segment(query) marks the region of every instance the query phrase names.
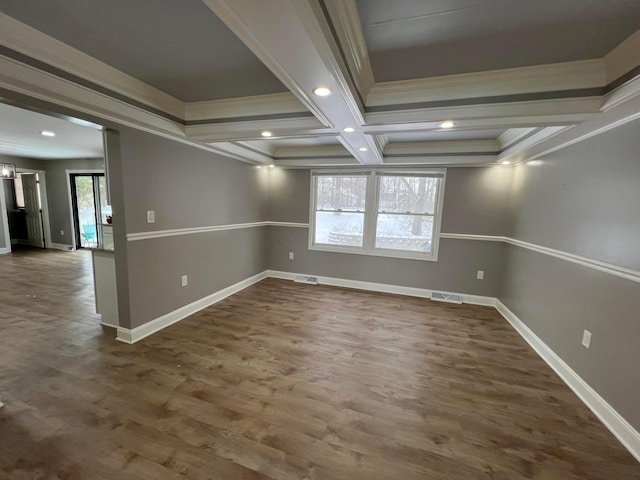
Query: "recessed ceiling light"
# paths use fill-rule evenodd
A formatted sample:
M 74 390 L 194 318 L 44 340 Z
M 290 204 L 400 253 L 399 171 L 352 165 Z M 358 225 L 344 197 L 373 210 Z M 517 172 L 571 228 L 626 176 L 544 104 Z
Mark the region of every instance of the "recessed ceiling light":
M 510 163 L 509 161 L 505 160 L 500 163 L 503 165 L 509 165 Z
M 441 123 L 440 126 L 441 128 L 445 128 L 446 129 L 451 128 L 455 125 L 453 121 L 448 120 Z
M 350 133 L 355 131 L 354 127 L 348 126 L 343 129 L 344 132 Z
M 313 93 L 317 95 L 322 97 L 327 96 L 331 94 L 331 89 L 327 87 L 321 86 L 320 87 L 316 87 L 313 91 Z
M 359 151 L 364 152 L 368 151 L 368 148 L 366 147 L 361 147 L 360 146 Z
M 55 137 L 56 134 L 54 132 L 45 130 L 40 132 L 41 135 L 49 137 Z
M 275 165 L 273 164 L 269 164 L 268 167 L 271 168 L 275 168 Z
M 272 136 L 272 132 L 270 131 L 262 131 L 261 134 L 261 136 L 266 137 L 270 137 Z

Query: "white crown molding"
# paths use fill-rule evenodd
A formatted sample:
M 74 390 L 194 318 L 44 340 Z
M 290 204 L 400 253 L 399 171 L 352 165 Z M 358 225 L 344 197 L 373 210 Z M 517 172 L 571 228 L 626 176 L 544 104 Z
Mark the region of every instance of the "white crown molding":
M 225 118 L 238 118 L 239 120 L 243 117 L 275 115 L 280 114 L 303 113 L 309 112 L 305 107 L 293 94 L 288 92 L 283 93 L 224 99 L 219 100 L 185 103 L 185 121 L 207 120 Z
M 375 83 L 370 63 L 367 47 L 362 28 L 357 7 L 355 0 L 325 0 L 324 4 L 326 7 L 346 58 L 347 65 L 355 80 L 359 91 L 363 99 L 367 98 L 370 90 Z
M 273 160 L 272 156 L 266 153 L 250 148 L 247 146 L 240 143 L 219 142 L 209 144 L 212 150 L 216 151 L 222 155 L 256 165 L 270 164 Z
M 607 83 L 611 83 L 621 77 L 634 68 L 640 66 L 640 30 L 637 30 L 620 44 L 605 56 L 603 60 L 606 68 Z
M 185 126 L 186 136 L 192 140 L 206 143 L 236 141 L 264 140 L 260 133 L 266 129 L 274 133 L 272 139 L 283 138 L 296 138 L 326 136 L 335 136 L 339 133 L 334 130 L 323 127 L 317 119 L 313 117 L 271 120 L 258 120 L 196 125 Z
M 398 157 L 390 156 L 385 157 L 385 165 L 402 166 L 432 166 L 455 167 L 460 167 L 489 166 L 497 162 L 497 155 L 493 154 L 482 155 L 474 154 L 475 155 L 460 153 L 462 154 L 449 155 L 439 154 L 426 156 L 418 154 Z
M 611 432 L 634 457 L 640 463 L 640 433 L 636 430 L 604 399 L 590 386 L 558 355 L 536 335 L 533 331 L 506 306 L 500 300 L 496 299 L 495 308 L 510 324 L 533 349 L 554 371 L 561 379 L 580 399 Z
M 390 105 L 399 105 L 408 103 L 499 96 L 518 94 L 582 89 L 606 86 L 606 74 L 603 60 L 598 59 L 500 70 L 399 81 L 378 83 L 371 89 L 367 102 L 367 107 Z
M 448 154 L 485 152 L 498 152 L 500 148 L 500 143 L 496 140 L 459 140 L 455 141 L 437 141 L 415 142 L 408 142 L 390 143 L 386 146 L 385 155 L 400 154 L 440 154 L 444 153 Z
M 0 55 L 0 86 L 9 90 L 84 113 L 172 138 L 184 138 L 184 126 L 137 107 L 66 80 L 59 77 Z
M 277 167 L 296 168 L 332 167 L 341 166 L 362 166 L 362 164 L 352 157 L 346 158 L 335 158 L 318 156 L 312 159 L 299 158 L 291 159 L 277 159 L 273 162 Z
M 587 97 L 490 104 L 396 110 L 383 112 L 372 112 L 367 114 L 367 124 L 366 133 L 387 133 L 395 130 L 400 131 L 411 131 L 413 123 L 415 129 L 429 128 L 435 130 L 441 130 L 440 123 L 445 119 L 454 119 L 456 123 L 456 128 L 466 129 L 471 128 L 500 128 L 553 125 L 571 123 L 577 123 L 586 119 L 600 111 L 602 101 L 601 97 Z
M 84 53 L 54 38 L 47 35 L 0 12 L 0 44 L 28 56 L 126 96 L 179 118 L 184 118 L 184 104 L 179 100 Z
M 275 154 L 276 160 L 285 160 L 293 158 L 302 158 L 311 156 L 316 157 L 316 156 L 331 157 L 348 156 L 349 152 L 340 144 L 336 145 L 326 145 L 308 146 L 288 147 L 284 146 L 275 148 Z
M 502 134 L 498 137 L 498 141 L 500 145 L 500 149 L 503 150 L 512 145 L 522 138 L 530 134 L 537 129 L 534 127 L 530 127 L 526 128 L 512 128 L 508 129 Z
M 556 151 L 571 145 L 585 140 L 594 136 L 630 122 L 640 117 L 640 95 L 634 95 L 626 101 L 606 110 L 601 111 L 599 114 L 586 119 L 581 123 L 554 136 L 541 142 L 531 146 L 519 154 L 521 160 L 530 161 L 548 155 Z
M 529 148 L 560 133 L 561 132 L 567 130 L 571 126 L 554 126 L 542 128 L 527 138 L 501 152 L 498 156 L 498 161 L 502 161 L 505 160 L 511 163 L 517 163 L 523 159 L 517 157 L 521 152 L 525 152 Z
M 602 111 L 607 111 L 620 105 L 632 99 L 636 96 L 640 94 L 640 75 L 626 82 L 621 86 L 606 94 L 603 99 Z

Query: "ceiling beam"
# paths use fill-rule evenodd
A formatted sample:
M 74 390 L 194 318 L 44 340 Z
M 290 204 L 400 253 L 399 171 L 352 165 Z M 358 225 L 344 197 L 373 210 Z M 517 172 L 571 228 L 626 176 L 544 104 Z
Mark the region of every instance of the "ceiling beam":
M 252 0 L 203 0 L 212 10 L 318 119 L 326 127 L 341 132 L 348 126 L 355 128 L 354 132 L 340 134 L 340 141 L 359 162 L 365 164 L 378 164 L 383 162 L 382 151 L 374 138 L 363 134 L 361 127 L 365 124 L 364 103 L 341 55 L 338 41 L 334 37 L 329 18 L 320 0 L 271 0 L 267 2 L 256 2 Z M 313 90 L 320 85 L 331 89 L 331 95 L 321 97 L 314 95 Z
M 370 91 L 375 84 L 365 39 L 355 0 L 321 0 L 329 16 L 335 31 L 341 52 L 361 97 L 366 102 Z

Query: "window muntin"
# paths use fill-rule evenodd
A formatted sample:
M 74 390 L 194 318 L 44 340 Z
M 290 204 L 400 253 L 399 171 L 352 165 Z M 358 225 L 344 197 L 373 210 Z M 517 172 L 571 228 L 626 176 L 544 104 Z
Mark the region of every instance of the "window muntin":
M 361 254 L 432 260 L 437 260 L 437 252 L 444 170 L 432 171 L 401 171 L 368 170 L 344 173 L 316 171 L 312 173 L 312 198 L 309 249 Z

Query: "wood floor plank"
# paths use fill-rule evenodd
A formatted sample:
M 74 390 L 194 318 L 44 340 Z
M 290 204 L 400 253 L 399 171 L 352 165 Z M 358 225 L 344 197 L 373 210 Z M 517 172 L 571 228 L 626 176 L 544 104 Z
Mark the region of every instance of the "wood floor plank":
M 116 343 L 113 330 L 101 327 L 94 308 L 90 255 L 86 252 L 54 252 L 23 250 L 0 258 L 0 395 L 6 405 L 0 412 L 0 479 L 142 479 L 383 480 L 443 479 L 640 480 L 640 465 L 500 316 L 490 307 L 435 303 L 428 300 L 267 279 L 136 344 Z

